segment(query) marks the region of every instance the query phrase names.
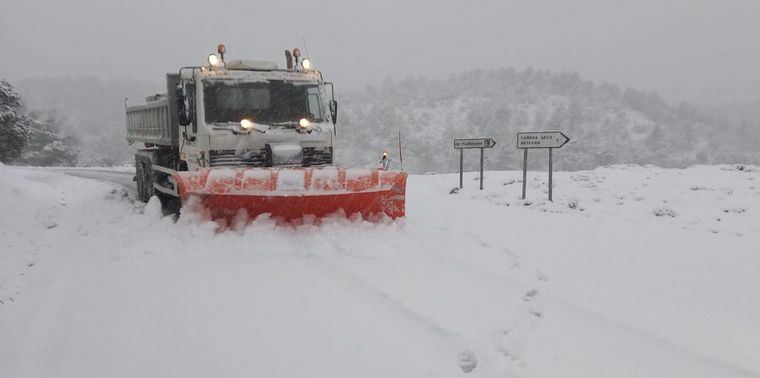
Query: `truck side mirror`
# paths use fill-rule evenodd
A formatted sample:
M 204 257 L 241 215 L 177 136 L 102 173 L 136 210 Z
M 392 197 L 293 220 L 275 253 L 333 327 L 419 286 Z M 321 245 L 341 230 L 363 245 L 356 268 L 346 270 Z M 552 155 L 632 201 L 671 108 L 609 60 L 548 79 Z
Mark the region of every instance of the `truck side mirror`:
M 338 105 L 336 100 L 330 100 L 329 103 L 329 108 L 333 124 L 335 125 L 337 121 L 337 113 Z
M 190 105 L 188 102 L 188 97 L 185 92 L 183 86 L 178 86 L 176 90 L 175 96 L 177 101 L 178 117 L 178 123 L 182 126 L 187 126 L 191 124 L 192 120 L 192 113 L 190 110 Z

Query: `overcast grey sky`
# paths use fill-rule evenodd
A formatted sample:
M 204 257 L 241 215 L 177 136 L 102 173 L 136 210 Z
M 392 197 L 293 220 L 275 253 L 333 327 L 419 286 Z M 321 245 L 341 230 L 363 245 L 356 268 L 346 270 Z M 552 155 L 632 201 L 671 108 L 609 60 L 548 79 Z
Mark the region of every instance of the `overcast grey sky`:
M 387 1 L 315 0 L 303 2 L 296 1 L 158 0 L 2 0 L 0 7 L 0 76 L 14 81 L 26 77 L 89 74 L 105 77 L 130 77 L 158 83 L 165 72 L 177 70 L 178 66 L 200 64 L 219 42 L 227 44 L 229 58 L 265 58 L 283 62 L 283 49 L 301 46 L 301 37 L 305 37 L 312 60 L 340 89 L 356 89 L 381 82 L 387 75 L 398 79 L 409 76 L 445 77 L 451 73 L 473 68 L 513 67 L 520 69 L 530 66 L 558 71 L 576 71 L 586 78 L 656 91 L 670 101 L 748 101 L 760 99 L 760 0 L 616 0 Z

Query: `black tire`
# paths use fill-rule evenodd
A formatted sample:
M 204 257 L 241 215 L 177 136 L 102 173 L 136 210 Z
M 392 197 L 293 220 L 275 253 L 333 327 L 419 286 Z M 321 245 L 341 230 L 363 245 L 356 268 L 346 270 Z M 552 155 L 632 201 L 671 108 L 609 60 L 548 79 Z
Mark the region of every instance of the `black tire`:
M 147 203 L 152 195 L 154 194 L 152 172 L 151 164 L 150 160 L 140 156 L 136 156 L 135 166 L 136 168 L 136 184 L 138 195 L 138 199 L 142 202 Z
M 142 178 L 141 167 L 140 163 L 136 157 L 135 162 L 135 175 L 134 179 L 136 187 L 137 193 L 137 199 L 141 202 L 143 197 L 142 190 Z
M 152 170 L 154 162 L 159 166 L 171 167 L 176 164 L 171 160 L 175 157 L 171 151 L 151 149 L 139 150 L 135 156 L 136 178 L 136 182 L 139 200 L 146 203 L 155 195 L 160 201 L 164 215 L 178 215 L 181 207 L 181 203 L 180 198 L 162 192 L 154 188 L 154 182 L 163 187 L 167 184 L 166 173 Z M 184 168 L 180 164 L 180 169 Z M 185 171 L 187 166 L 184 166 Z
M 143 162 L 143 168 L 142 166 L 144 180 L 143 178 L 145 198 L 143 201 L 147 203 L 154 194 L 152 165 L 149 160 L 148 162 Z

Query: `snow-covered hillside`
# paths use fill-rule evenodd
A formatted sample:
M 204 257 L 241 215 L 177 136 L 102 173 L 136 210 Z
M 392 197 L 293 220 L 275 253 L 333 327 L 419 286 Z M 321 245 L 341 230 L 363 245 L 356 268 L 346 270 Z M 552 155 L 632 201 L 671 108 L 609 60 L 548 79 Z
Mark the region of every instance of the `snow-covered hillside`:
M 378 87 L 369 87 L 361 92 L 338 96 L 341 102 L 336 157 L 349 165 L 374 164 L 382 151 L 397 151 L 397 133 L 401 131 L 405 153 L 406 169 L 413 173 L 438 172 L 457 172 L 459 160 L 451 145 L 454 138 L 493 137 L 498 144 L 485 155 L 486 165 L 495 169 L 520 169 L 522 152 L 513 147 L 519 131 L 562 130 L 572 139 L 561 151 L 562 157 L 555 162 L 555 169 L 576 170 L 618 163 L 654 164 L 667 167 L 685 167 L 690 165 L 744 162 L 760 163 L 757 146 L 760 142 L 760 123 L 747 112 L 731 112 L 734 116 L 727 120 L 704 113 L 687 104 L 669 105 L 656 94 L 621 88 L 607 83 L 594 83 L 572 73 L 557 73 L 529 68 L 521 71 L 506 68 L 494 70 L 473 70 L 451 75 L 446 79 L 409 78 L 399 81 L 388 80 Z M 530 167 L 547 167 L 546 158 L 531 153 Z
M 486 172 L 486 190 L 479 192 L 475 175 L 467 173 L 464 190 L 449 194 L 458 183 L 458 175 L 410 176 L 405 220 L 376 224 L 333 217 L 317 225 L 282 226 L 266 218 L 224 229 L 189 213 L 176 222 L 161 216 L 158 203 L 136 204 L 113 179 L 121 170 L 100 181 L 50 171 L 0 166 L 0 377 L 207 377 L 258 376 L 277 377 L 756 377 L 760 376 L 760 252 L 760 171 L 754 166 L 703 166 L 680 170 L 635 166 L 614 166 L 588 171 L 556 173 L 555 203 L 545 201 L 545 173 L 530 173 L 527 200 L 520 200 L 520 172 Z

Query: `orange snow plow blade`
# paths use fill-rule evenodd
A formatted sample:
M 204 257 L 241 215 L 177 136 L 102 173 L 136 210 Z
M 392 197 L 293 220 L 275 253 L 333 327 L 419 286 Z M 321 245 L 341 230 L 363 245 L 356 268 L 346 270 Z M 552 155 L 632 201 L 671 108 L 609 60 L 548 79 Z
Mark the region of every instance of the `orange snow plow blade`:
M 405 172 L 363 169 L 327 168 L 208 168 L 190 172 L 175 172 L 174 176 L 182 203 L 186 203 L 192 197 L 197 197 L 214 218 L 232 219 L 243 209 L 250 218 L 269 213 L 274 219 L 294 220 L 310 215 L 320 218 L 341 210 L 348 216 L 359 213 L 364 219 L 374 220 L 385 215 L 393 219 L 405 216 L 405 191 L 407 174 Z

